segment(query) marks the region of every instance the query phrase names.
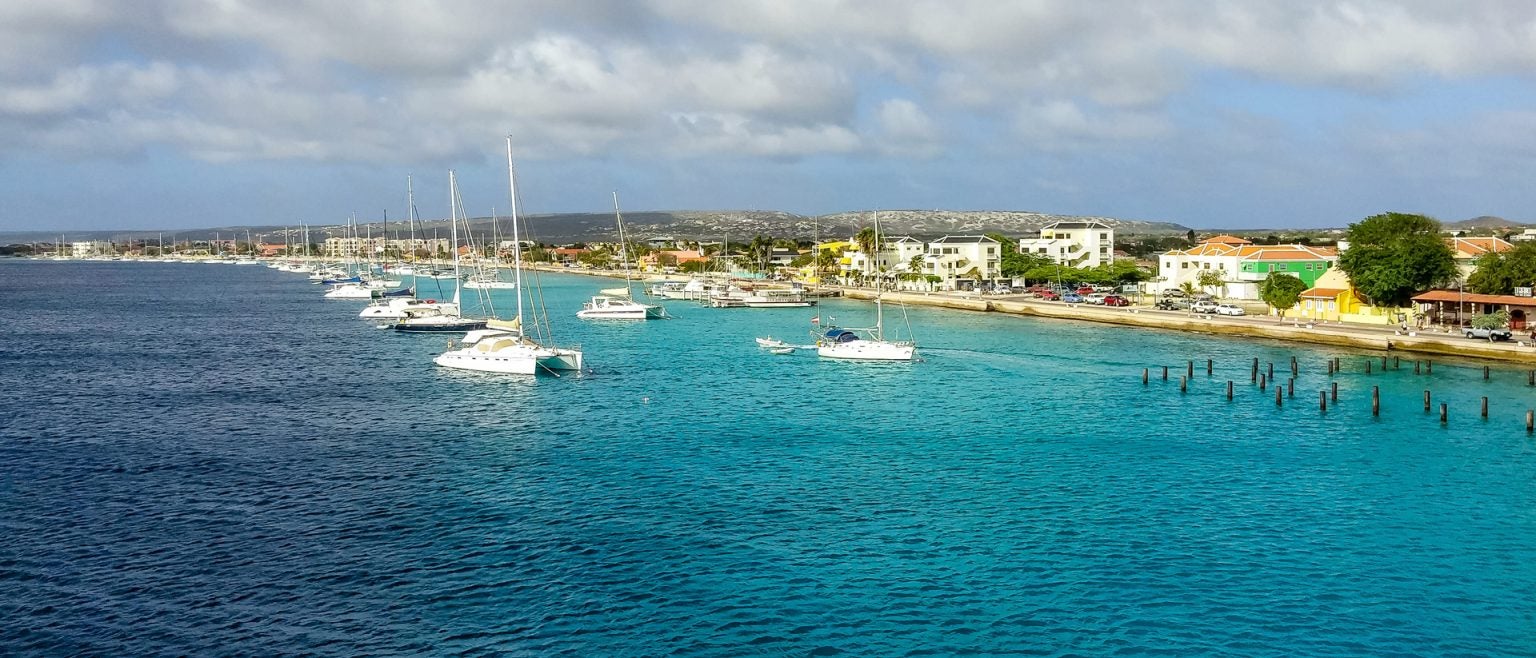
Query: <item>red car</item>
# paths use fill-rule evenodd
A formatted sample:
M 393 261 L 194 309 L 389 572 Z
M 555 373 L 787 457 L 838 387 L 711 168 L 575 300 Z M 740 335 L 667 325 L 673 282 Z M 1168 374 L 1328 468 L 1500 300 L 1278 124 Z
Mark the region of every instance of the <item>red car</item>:
M 1053 291 L 1049 290 L 1045 290 L 1038 293 L 1038 297 L 1045 300 L 1050 300 L 1054 301 L 1060 298 L 1060 295 Z
M 1086 296 L 1095 292 L 1093 288 L 1089 286 L 1083 286 L 1076 290 L 1077 294 Z
M 1131 304 L 1130 300 L 1122 296 L 1116 295 L 1110 295 L 1105 297 L 1103 303 L 1107 306 L 1114 306 L 1119 307 L 1130 306 Z

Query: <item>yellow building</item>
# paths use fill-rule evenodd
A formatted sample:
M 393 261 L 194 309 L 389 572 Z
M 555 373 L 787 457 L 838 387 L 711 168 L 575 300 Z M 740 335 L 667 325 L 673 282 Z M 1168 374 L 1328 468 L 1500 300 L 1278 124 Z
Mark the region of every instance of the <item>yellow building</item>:
M 1346 274 L 1340 268 L 1332 268 L 1319 277 L 1313 287 L 1303 292 L 1297 305 L 1289 311 L 1287 315 L 1304 320 L 1386 325 L 1409 321 L 1413 318 L 1412 310 L 1405 308 L 1372 306 L 1356 293 Z

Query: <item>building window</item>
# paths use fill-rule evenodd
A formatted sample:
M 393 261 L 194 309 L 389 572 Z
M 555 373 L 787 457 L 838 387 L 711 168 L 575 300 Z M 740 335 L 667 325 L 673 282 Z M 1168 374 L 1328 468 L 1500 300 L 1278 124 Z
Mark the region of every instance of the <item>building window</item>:
M 1184 269 L 1188 269 L 1190 264 L 1190 263 L 1186 262 L 1182 262 L 1180 266 Z
M 1201 265 L 1203 265 L 1203 269 L 1210 269 L 1210 263 L 1206 262 Z

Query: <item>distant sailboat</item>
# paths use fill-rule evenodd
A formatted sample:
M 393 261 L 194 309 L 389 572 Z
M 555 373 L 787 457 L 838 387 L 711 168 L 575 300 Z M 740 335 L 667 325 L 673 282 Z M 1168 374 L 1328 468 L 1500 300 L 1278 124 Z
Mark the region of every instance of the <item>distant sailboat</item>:
M 883 316 L 883 302 L 878 291 L 875 299 L 876 319 L 873 327 L 857 328 L 828 327 L 816 332 L 817 355 L 827 358 L 850 360 L 910 361 L 915 357 L 915 343 L 911 341 L 894 341 L 886 339 Z M 875 234 L 875 252 L 879 250 L 879 233 L 878 214 L 874 219 Z M 812 321 L 819 323 L 819 318 Z
M 460 311 L 459 249 L 457 236 L 459 197 L 455 174 L 450 170 L 451 218 L 455 290 L 451 305 L 425 307 L 417 305 L 407 306 L 400 310 L 403 315 L 392 327 L 397 331 L 412 333 L 427 333 L 462 332 L 485 328 L 487 324 L 485 320 L 478 320 L 462 317 Z
M 624 289 L 614 289 L 602 290 L 600 295 L 592 297 L 577 314 L 577 318 L 597 320 L 601 319 L 638 320 L 659 319 L 665 317 L 665 309 L 658 305 L 640 303 L 633 299 L 632 285 L 627 258 L 629 249 L 624 230 L 616 192 L 613 197 L 620 247 L 621 263 L 625 273 L 626 285 Z

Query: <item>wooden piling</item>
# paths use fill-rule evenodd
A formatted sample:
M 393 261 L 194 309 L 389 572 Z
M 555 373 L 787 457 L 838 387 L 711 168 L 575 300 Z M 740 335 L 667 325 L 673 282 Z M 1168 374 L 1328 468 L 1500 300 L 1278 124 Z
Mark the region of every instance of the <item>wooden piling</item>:
M 1379 386 L 1373 386 L 1372 391 L 1372 413 L 1373 417 L 1379 417 L 1380 409 Z
M 1393 357 L 1394 369 L 1400 369 L 1400 357 Z M 1385 370 L 1385 357 L 1383 357 L 1383 367 Z
M 1233 382 L 1229 380 L 1226 386 L 1226 399 L 1229 401 L 1233 399 L 1233 394 L 1234 386 Z
M 1368 359 L 1365 364 L 1365 370 L 1366 374 L 1371 374 L 1372 370 L 1372 362 Z
M 1481 417 L 1485 419 L 1488 418 L 1488 397 L 1485 396 L 1481 398 Z
M 1193 359 L 1188 361 L 1186 377 L 1193 378 L 1194 368 L 1194 363 Z
M 1181 377 L 1180 386 L 1180 392 L 1182 393 L 1187 392 L 1188 380 L 1190 378 L 1186 377 Z
M 1287 397 L 1294 397 L 1294 386 L 1295 378 L 1290 378 L 1287 383 L 1286 390 Z
M 1414 363 L 1414 374 L 1419 375 L 1421 372 L 1421 365 L 1419 361 L 1415 360 Z
M 1536 432 L 1536 410 L 1530 410 L 1528 409 L 1526 413 L 1526 430 L 1528 434 Z
M 1532 370 L 1528 372 L 1528 386 L 1536 386 L 1536 370 Z
M 1272 362 L 1267 363 L 1267 374 L 1268 378 L 1272 381 L 1274 380 L 1274 366 Z
M 1440 408 L 1440 421 L 1443 425 L 1447 423 L 1448 415 L 1448 408 L 1447 403 L 1441 403 Z
M 1427 412 L 1431 411 L 1431 390 L 1425 390 L 1423 398 L 1424 402 L 1424 411 Z
M 1277 386 L 1275 392 L 1275 403 L 1277 407 L 1281 407 L 1283 404 L 1283 394 L 1282 388 L 1284 387 Z
M 1297 357 L 1292 356 L 1290 362 L 1291 360 L 1291 368 L 1293 376 L 1295 376 L 1299 374 Z
M 1147 385 L 1149 380 L 1149 368 L 1143 368 L 1142 380 L 1144 385 Z
M 1162 366 L 1162 380 L 1167 381 L 1168 379 L 1168 366 Z
M 1425 360 L 1426 370 L 1425 374 L 1432 374 L 1432 360 Z
M 1335 366 L 1334 362 L 1330 359 L 1327 363 L 1327 374 L 1331 376 L 1335 374 Z
M 1260 390 L 1266 390 L 1267 383 L 1267 379 L 1264 374 L 1260 374 L 1258 380 L 1258 385 Z
M 1319 407 L 1321 412 L 1326 412 L 1328 404 L 1328 395 L 1327 391 L 1319 391 Z
M 1251 376 L 1251 382 L 1256 382 L 1258 378 L 1259 364 L 1259 358 L 1254 358 L 1252 363 Z
M 1490 367 L 1485 365 L 1483 368 L 1483 378 L 1485 381 L 1490 379 Z
M 1331 382 L 1331 390 L 1330 397 L 1333 402 L 1337 402 L 1338 398 L 1338 382 Z
M 1213 359 L 1207 359 L 1207 376 L 1211 376 L 1213 373 Z

